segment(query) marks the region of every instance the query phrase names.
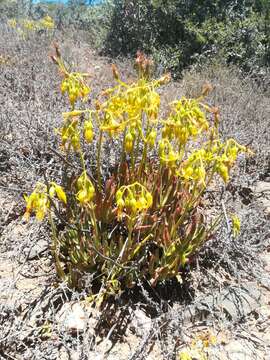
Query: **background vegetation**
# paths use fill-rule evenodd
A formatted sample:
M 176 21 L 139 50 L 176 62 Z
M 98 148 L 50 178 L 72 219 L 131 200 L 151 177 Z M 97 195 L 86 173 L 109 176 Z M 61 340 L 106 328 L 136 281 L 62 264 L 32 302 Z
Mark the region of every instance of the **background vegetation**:
M 256 72 L 270 63 L 269 48 L 270 20 L 269 15 L 270 5 L 269 1 L 259 1 L 205 0 L 199 1 L 157 0 L 121 1 L 117 0 L 114 3 L 114 10 L 112 16 L 110 29 L 105 44 L 105 49 L 113 55 L 121 53 L 126 54 L 132 53 L 134 48 L 140 48 L 150 53 L 166 68 L 172 70 L 178 75 L 183 68 L 206 57 L 218 57 L 222 62 L 238 64 L 246 71 Z
M 159 70 L 164 69 L 172 71 L 175 77 L 181 75 L 182 70 L 192 64 L 200 63 L 207 58 L 216 58 L 222 63 L 239 65 L 244 72 L 250 72 L 255 76 L 262 78 L 265 73 L 270 62 L 270 2 L 266 0 L 203 0 L 199 1 L 191 0 L 187 1 L 181 0 L 106 0 L 95 6 L 93 1 L 79 0 L 69 0 L 66 5 L 62 4 L 41 2 L 36 4 L 29 0 L 18 1 L 14 0 L 0 0 L 0 7 L 1 13 L 8 17 L 27 16 L 37 18 L 48 14 L 54 18 L 57 28 L 63 28 L 71 25 L 77 29 L 86 31 L 89 41 L 101 51 L 106 54 L 113 56 L 126 55 L 134 57 L 136 50 L 140 49 L 153 56 L 159 66 Z

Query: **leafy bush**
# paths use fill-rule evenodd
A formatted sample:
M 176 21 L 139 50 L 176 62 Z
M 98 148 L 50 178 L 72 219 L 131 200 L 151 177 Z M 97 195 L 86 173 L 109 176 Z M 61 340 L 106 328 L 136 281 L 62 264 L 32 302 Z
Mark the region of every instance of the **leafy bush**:
M 22 1 L 14 0 L 0 0 L 0 18 L 12 18 L 16 17 L 23 16 L 28 12 L 29 8 L 30 1 L 26 0 L 20 0 Z
M 205 55 L 209 57 L 210 56 L 217 55 L 225 62 L 239 65 L 241 69 L 247 72 L 251 72 L 254 74 L 265 67 L 269 64 L 268 55 L 267 35 L 264 31 L 264 21 L 262 17 L 253 12 L 247 17 L 243 19 L 228 19 L 226 23 L 216 21 L 212 19 L 203 23 L 201 28 L 199 31 L 202 38 L 206 39 Z
M 159 281 L 176 276 L 211 236 L 219 219 L 210 217 L 203 210 L 203 195 L 216 178 L 216 174 L 228 183 L 230 170 L 233 166 L 239 153 L 248 150 L 232 139 L 222 142 L 218 133 L 219 114 L 217 108 L 212 108 L 203 101 L 211 86 L 205 86 L 200 97 L 195 99 L 181 98 L 170 103 L 167 117 L 163 119 L 159 116 L 161 98 L 157 90 L 171 79 L 168 74 L 156 80 L 151 79 L 152 62 L 138 51 L 136 62 L 138 81 L 131 83 L 123 82 L 115 65 L 112 70 L 117 85 L 105 90 L 96 100 L 91 102 L 94 106 L 77 109 L 76 105 L 87 99 L 90 91 L 87 81 L 87 74 L 69 72 L 56 46 L 56 55 L 51 58 L 58 65 L 63 78 L 61 86 L 62 93 L 68 95 L 71 110 L 63 113 L 63 126 L 57 130 L 61 140 L 63 180 L 61 185 L 47 179 L 42 183 L 38 183 L 33 193 L 26 197 L 26 218 L 34 212 L 40 221 L 48 214 L 51 225 L 53 242 L 52 249 L 58 275 L 72 286 L 80 286 L 82 275 L 88 273 L 92 274 L 95 283 L 103 289 L 100 294 L 114 294 L 124 287 L 132 287 L 138 279 L 148 279 L 153 287 Z M 118 149 L 116 162 L 109 172 L 104 171 L 103 164 L 105 160 L 104 148 L 115 143 Z M 239 231 L 239 221 L 234 216 L 232 220 L 235 232 Z
M 269 65 L 270 13 L 270 3 L 266 1 L 247 2 L 233 1 L 212 1 L 206 0 L 202 1 L 160 0 L 151 0 L 127 1 L 115 0 L 110 30 L 105 43 L 105 50 L 115 56 L 119 54 L 133 54 L 135 49 L 140 49 L 153 55 L 154 59 L 161 62 L 163 67 L 178 76 L 184 68 L 196 62 L 203 56 L 213 57 L 217 55 L 228 63 L 238 64 L 246 71 L 256 71 L 261 68 Z
M 30 19 L 21 19 L 18 21 L 15 19 L 9 19 L 8 22 L 9 27 L 13 28 L 14 29 L 19 33 L 23 35 L 26 35 L 36 31 L 49 31 L 53 29 L 55 25 L 53 20 L 49 15 L 45 16 L 39 20 L 35 21 Z

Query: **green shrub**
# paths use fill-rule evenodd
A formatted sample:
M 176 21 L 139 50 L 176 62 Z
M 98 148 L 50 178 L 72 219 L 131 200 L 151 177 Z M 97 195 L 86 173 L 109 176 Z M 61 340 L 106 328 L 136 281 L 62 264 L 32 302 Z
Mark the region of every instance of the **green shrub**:
M 63 125 L 58 131 L 61 141 L 63 180 L 61 185 L 46 178 L 44 183 L 38 183 L 33 193 L 26 197 L 26 218 L 34 212 L 40 221 L 48 214 L 52 230 L 52 252 L 54 256 L 58 275 L 72 286 L 80 286 L 83 273 L 90 273 L 102 289 L 100 295 L 114 294 L 124 287 L 133 287 L 137 280 L 147 279 L 154 287 L 158 281 L 177 276 L 186 263 L 196 254 L 213 233 L 219 219 L 209 218 L 202 209 L 202 199 L 206 190 L 219 175 L 226 183 L 229 179 L 229 173 L 235 162 L 239 152 L 247 152 L 246 148 L 232 139 L 222 142 L 218 131 L 219 115 L 218 110 L 207 105 L 204 100 L 211 87 L 205 86 L 200 97 L 195 99 L 180 98 L 169 104 L 170 111 L 165 119 L 160 117 L 160 97 L 158 89 L 170 80 L 169 74 L 153 81 L 150 75 L 153 63 L 138 51 L 136 62 L 138 80 L 133 83 L 126 83 L 122 81 L 117 69 L 114 65 L 113 72 L 116 83 L 114 87 L 107 89 L 92 102 L 93 107 L 75 108 L 80 101 L 88 98 L 90 89 L 86 82 L 87 75 L 69 71 L 64 63 L 58 48 L 56 48 L 56 55 L 52 57 L 63 77 L 61 88 L 63 94 L 67 94 L 70 102 L 70 111 L 63 113 Z M 105 146 L 114 142 L 118 145 L 118 157 L 109 175 L 105 175 L 103 164 L 106 159 Z M 232 223 L 236 232 L 239 228 L 239 221 L 234 217 Z
M 212 1 L 206 0 L 202 1 L 160 0 L 151 0 L 127 1 L 115 0 L 110 30 L 105 43 L 105 51 L 114 56 L 121 54 L 133 54 L 138 48 L 153 56 L 155 61 L 161 61 L 161 65 L 167 70 L 172 71 L 173 75 L 179 76 L 184 68 L 196 62 L 203 57 L 219 56 L 228 63 L 233 63 L 239 65 L 246 71 L 257 72 L 258 69 L 269 65 L 270 13 L 270 3 L 266 1 L 248 2 L 236 1 Z

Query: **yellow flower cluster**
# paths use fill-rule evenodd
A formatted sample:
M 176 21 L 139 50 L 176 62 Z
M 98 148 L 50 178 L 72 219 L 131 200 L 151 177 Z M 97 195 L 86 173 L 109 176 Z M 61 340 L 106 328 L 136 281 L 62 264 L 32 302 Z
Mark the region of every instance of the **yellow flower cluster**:
M 135 136 L 134 131 L 134 129 L 131 129 L 130 131 L 129 129 L 125 137 L 124 142 L 124 146 L 127 153 L 131 153 L 133 149 Z
M 239 144 L 233 139 L 229 139 L 225 143 L 221 143 L 219 139 L 212 147 L 211 152 L 208 151 L 208 162 L 212 160 L 214 163 L 214 171 L 219 174 L 225 183 L 229 181 L 229 173 L 236 160 L 239 153 L 242 152 L 250 152 L 246 147 Z
M 40 221 L 43 220 L 50 206 L 50 202 L 49 198 L 54 199 L 55 193 L 59 200 L 65 204 L 67 203 L 67 198 L 63 188 L 59 185 L 53 182 L 51 182 L 49 190 L 49 196 L 47 192 L 47 186 L 42 183 L 38 183 L 34 191 L 28 196 L 25 195 L 24 198 L 26 202 L 26 210 L 24 215 L 26 219 L 28 219 L 33 211 L 36 215 L 36 219 Z
M 91 143 L 94 137 L 93 126 L 92 121 L 89 119 L 85 121 L 84 126 L 84 137 L 87 143 Z
M 32 212 L 35 212 L 36 216 L 36 217 L 40 222 L 44 218 L 47 212 L 47 210 L 49 206 L 48 197 L 46 191 L 46 186 L 43 184 L 38 183 L 36 186 L 35 190 L 32 192 L 30 196 L 24 196 L 24 198 L 26 202 L 26 210 L 24 216 L 28 220 Z
M 195 151 L 189 156 L 187 160 L 182 163 L 178 174 L 186 180 L 193 180 L 205 185 L 206 178 L 206 174 L 211 174 L 217 173 L 222 178 L 225 183 L 229 181 L 229 173 L 231 168 L 234 164 L 237 158 L 238 152 L 248 152 L 247 148 L 239 144 L 233 139 L 230 139 L 223 143 L 219 140 L 207 143 L 205 149 L 203 148 Z M 212 173 L 211 172 L 209 169 L 212 169 Z
M 78 127 L 78 119 L 76 118 L 70 119 L 72 118 L 67 118 L 63 126 L 60 130 L 62 141 L 62 146 L 64 147 L 67 145 L 71 145 L 74 151 L 78 151 L 80 148 L 80 135 Z
M 133 216 L 134 216 L 139 212 L 146 210 L 151 207 L 153 199 L 152 200 L 152 195 L 148 192 L 144 186 L 137 182 L 130 185 L 122 186 L 116 193 L 116 202 L 120 216 L 124 209 Z
M 80 139 L 79 118 L 83 113 L 86 117 L 84 123 L 83 132 L 86 143 L 91 143 L 94 137 L 94 133 L 92 120 L 88 115 L 87 117 L 87 112 L 83 111 L 74 110 L 72 111 L 63 113 L 64 125 L 56 132 L 59 132 L 61 136 L 62 142 L 62 146 L 65 147 L 71 145 L 74 151 L 78 151 L 80 148 Z
M 119 85 L 112 89 L 107 90 L 105 95 L 109 95 L 108 100 L 101 104 L 99 111 L 100 113 L 101 124 L 100 129 L 106 132 L 111 136 L 120 134 L 127 126 L 141 128 L 142 114 L 145 114 L 149 120 L 156 120 L 158 115 L 160 104 L 160 96 L 155 90 L 159 83 L 151 82 L 141 79 L 136 83 L 128 85 L 119 80 Z
M 45 30 L 52 30 L 55 26 L 54 21 L 50 16 L 46 15 L 45 17 L 39 20 L 35 21 L 36 20 L 23 19 L 23 20 L 19 22 L 15 19 L 11 19 L 7 21 L 8 26 L 9 26 L 14 29 L 18 29 L 19 33 L 25 34 L 24 33 L 24 31 L 30 32 L 34 31 Z
M 182 165 L 180 169 L 180 175 L 186 180 L 192 180 L 201 184 L 205 185 L 206 172 L 205 167 L 205 158 L 206 152 L 202 149 L 200 150 L 194 151 L 189 157 Z
M 83 74 L 75 72 L 76 73 L 66 73 L 61 85 L 61 90 L 63 94 L 66 93 L 68 94 L 70 103 L 73 108 L 75 103 L 80 97 L 82 100 L 86 100 L 89 93 L 90 93 L 90 89 L 85 83 L 84 78 L 89 75 L 87 74 Z
M 179 153 L 175 151 L 174 150 L 172 145 L 168 139 L 163 139 L 159 141 L 159 156 L 161 164 L 169 167 L 170 168 L 175 168 L 179 159 Z
M 199 102 L 195 99 L 187 99 L 184 97 L 179 100 L 172 103 L 172 111 L 167 119 L 163 122 L 164 126 L 162 132 L 163 138 L 175 139 L 182 145 L 186 144 L 190 138 L 194 138 L 209 128 L 209 124 L 206 118 L 205 114 L 200 108 Z
M 67 198 L 65 193 L 62 187 L 54 182 L 51 182 L 51 185 L 49 190 L 49 194 L 51 198 L 54 198 L 55 194 L 56 194 L 59 200 L 66 204 L 67 202 Z
M 114 88 L 108 89 L 102 93 L 106 97 L 104 102 L 96 101 L 96 110 L 85 110 L 85 112 L 94 113 L 100 131 L 107 133 L 110 136 L 116 136 L 125 131 L 124 142 L 124 148 L 127 153 L 131 153 L 134 148 L 135 139 L 139 139 L 152 148 L 154 147 L 157 135 L 157 131 L 154 126 L 158 123 L 158 114 L 160 106 L 160 97 L 155 89 L 169 80 L 169 76 L 165 76 L 161 79 L 150 82 L 143 78 L 132 84 L 127 84 L 120 80 L 116 68 L 114 68 L 115 77 L 118 83 Z M 84 112 L 75 110 L 74 109 L 75 102 L 80 98 L 85 99 L 90 92 L 90 88 L 85 84 L 84 78 L 88 74 L 74 73 L 69 73 L 66 68 L 61 58 L 58 48 L 56 50 L 57 57 L 52 57 L 53 60 L 59 67 L 64 76 L 61 87 L 62 93 L 67 93 L 73 110 L 63 116 L 67 118 L 79 115 Z M 69 139 L 73 138 L 72 145 L 76 152 L 79 148 L 78 133 L 76 130 L 77 122 L 69 122 L 64 125 L 61 133 L 63 145 Z M 87 142 L 91 142 L 94 136 L 92 119 L 84 122 L 84 137 Z M 152 124 L 148 128 L 145 135 L 143 129 L 145 117 Z
M 134 148 L 134 144 L 136 139 L 137 133 L 138 132 L 141 139 L 144 143 L 149 145 L 150 149 L 154 147 L 157 135 L 157 131 L 155 129 L 151 129 L 146 136 L 147 137 L 144 136 L 141 130 L 140 126 L 137 127 L 133 126 L 128 128 L 124 138 L 124 146 L 125 150 L 128 154 L 132 152 Z
M 30 31 L 37 30 L 37 25 L 35 21 L 31 20 L 23 20 L 22 23 L 22 27 L 26 30 Z
M 51 17 L 47 15 L 48 16 L 46 16 L 40 20 L 39 19 L 38 26 L 39 28 L 44 29 L 53 29 L 55 26 L 54 21 Z
M 7 22 L 8 26 L 14 29 L 16 28 L 17 24 L 17 23 L 16 19 L 9 19 Z
M 123 146 L 125 152 L 130 154 L 134 152 L 134 145 L 140 141 L 151 148 L 155 146 L 159 124 L 162 124 L 162 138 L 159 142 L 158 152 L 161 165 L 168 167 L 187 182 L 195 183 L 206 187 L 207 175 L 211 176 L 215 173 L 219 174 L 226 183 L 229 178 L 229 172 L 236 159 L 239 152 L 247 150 L 231 139 L 224 144 L 219 140 L 215 129 L 211 129 L 204 110 L 212 111 L 209 107 L 200 103 L 200 99 L 188 99 L 184 97 L 171 103 L 171 111 L 167 119 L 163 120 L 158 119 L 160 104 L 160 97 L 156 90 L 167 78 L 163 80 L 147 81 L 144 77 L 132 84 L 127 84 L 121 81 L 117 69 L 113 68 L 118 85 L 105 91 L 103 95 L 107 97 L 103 103 L 97 101 L 95 110 L 85 110 L 94 113 L 99 125 L 99 130 L 105 132 L 111 136 L 116 136 L 124 131 Z M 68 73 L 63 67 L 65 75 L 62 85 L 62 92 L 68 93 L 72 107 L 78 98 L 87 96 L 90 90 L 84 83 L 84 74 L 76 73 Z M 69 141 L 75 151 L 80 150 L 80 133 L 78 129 L 78 119 L 66 122 L 62 129 L 62 140 L 64 145 Z M 210 139 L 201 149 L 193 151 L 186 160 L 182 160 L 188 152 L 187 145 L 188 141 L 196 139 L 200 134 L 208 132 L 209 128 L 214 131 L 208 133 Z M 84 123 L 84 138 L 89 144 L 93 139 L 94 134 L 92 119 L 87 119 Z M 66 115 L 68 119 L 79 115 L 84 112 L 74 110 Z
M 78 201 L 83 205 L 90 203 L 92 201 L 95 194 L 95 190 L 93 185 L 91 181 L 86 172 L 87 171 L 84 171 L 77 181 L 77 187 L 78 191 L 77 196 L 76 195 Z

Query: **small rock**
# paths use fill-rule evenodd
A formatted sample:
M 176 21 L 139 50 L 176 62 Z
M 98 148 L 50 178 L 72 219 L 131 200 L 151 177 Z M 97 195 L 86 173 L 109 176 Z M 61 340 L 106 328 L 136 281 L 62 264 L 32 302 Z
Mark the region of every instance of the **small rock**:
M 264 209 L 265 214 L 268 216 L 270 216 L 270 182 L 263 181 L 259 181 L 256 185 L 254 189 L 254 191 L 256 194 L 261 204 Z
M 239 287 L 234 287 L 234 286 L 223 289 L 220 293 L 209 295 L 203 298 L 200 304 L 195 307 L 201 312 L 206 311 L 210 309 L 220 312 L 220 310 L 224 312 L 230 319 L 234 321 L 248 315 L 250 313 L 260 306 L 261 293 L 260 293 L 255 282 L 248 282 Z
M 58 353 L 57 360 L 79 360 L 80 358 L 80 357 L 79 353 L 74 350 L 67 351 L 63 346 L 59 351 Z
M 130 330 L 134 330 L 139 336 L 143 336 L 145 333 L 149 332 L 152 326 L 152 324 L 151 319 L 146 316 L 144 312 L 140 309 L 136 309 L 134 312 L 134 317 L 130 325 Z
M 270 333 L 268 330 L 266 333 L 265 331 L 262 335 L 262 339 L 264 343 L 267 347 L 270 347 Z
M 48 249 L 48 242 L 44 240 L 40 240 L 29 249 L 26 249 L 27 253 L 28 251 L 29 251 L 28 255 L 28 259 L 31 260 L 32 260 L 38 257 L 44 252 Z M 27 254 L 26 252 L 26 256 Z
M 260 280 L 260 285 L 268 290 L 270 290 L 270 279 L 265 276 L 263 276 Z
M 109 351 L 112 347 L 112 341 L 108 339 L 104 339 L 99 345 L 98 349 L 102 352 L 101 353 L 105 354 L 105 353 L 109 352 Z
M 268 252 L 264 253 L 259 257 L 262 259 L 264 266 L 264 268 L 266 272 L 270 272 L 270 253 Z
M 270 307 L 269 305 L 265 305 L 263 306 L 259 309 L 259 313 L 264 317 L 267 319 L 270 319 Z
M 67 351 L 63 348 L 62 347 L 59 351 L 57 359 L 60 360 L 69 360 L 69 355 Z
M 60 327 L 66 331 L 69 332 L 73 333 L 82 332 L 85 330 L 87 321 L 85 312 L 84 311 L 79 303 L 65 303 L 57 316 L 57 321 Z
M 241 343 L 240 341 L 234 340 L 236 341 L 231 341 L 229 344 L 225 346 L 224 350 L 226 351 L 228 360 L 254 360 L 254 353 L 250 347 Z
M 260 181 L 256 184 L 255 189 L 255 193 L 264 193 L 269 192 L 270 194 L 270 182 Z

